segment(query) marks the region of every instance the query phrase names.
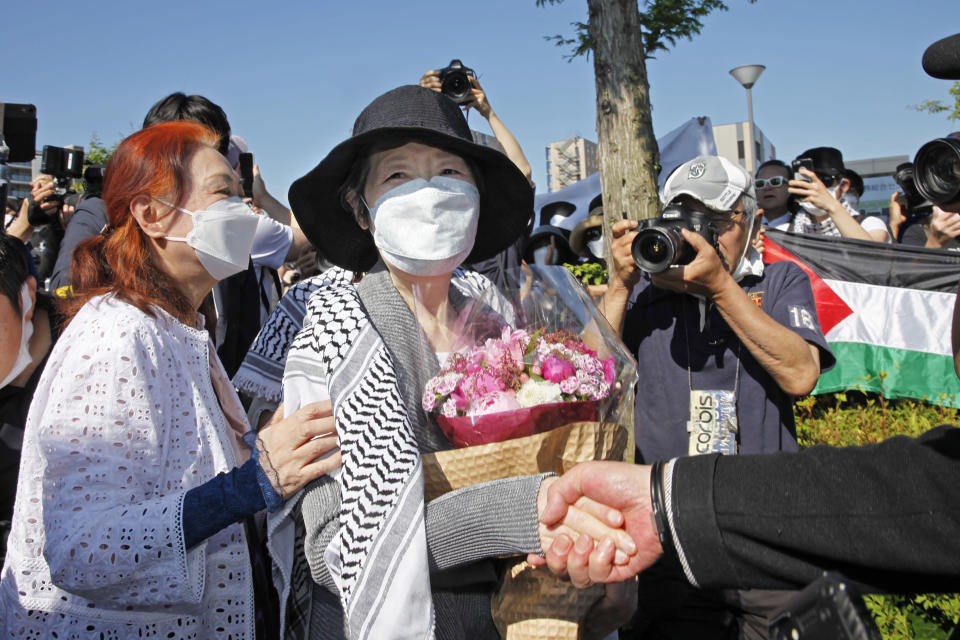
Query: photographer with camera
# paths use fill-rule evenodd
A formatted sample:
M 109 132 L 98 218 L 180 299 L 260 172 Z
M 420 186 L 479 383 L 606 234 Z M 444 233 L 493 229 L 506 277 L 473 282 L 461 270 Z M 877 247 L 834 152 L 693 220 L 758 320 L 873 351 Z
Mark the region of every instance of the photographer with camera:
M 635 391 L 636 462 L 648 464 L 681 456 L 716 453 L 766 453 L 798 450 L 792 408 L 793 398 L 811 391 L 822 369 L 832 367 L 834 359 L 821 333 L 809 279 L 798 266 L 784 261 L 765 266 L 750 242 L 759 229 L 753 180 L 740 168 L 722 157 L 700 156 L 680 166 L 667 180 L 663 189 L 664 212 L 653 221 L 620 221 L 613 226 L 611 279 L 601 307 L 610 324 L 621 331 L 625 343 L 654 375 L 644 378 Z M 682 575 L 663 566 L 641 576 L 639 608 L 634 630 L 671 637 L 724 638 L 731 628 L 766 630 L 766 616 L 789 597 L 785 594 L 754 592 L 702 591 L 690 587 Z
M 446 68 L 427 71 L 418 82 L 420 86 L 445 94 L 467 111 L 472 108 L 487 120 L 494 135 L 507 157 L 523 173 L 530 185 L 532 191 L 535 187 L 532 178 L 531 167 L 519 143 L 493 109 L 473 70 L 462 65 L 461 61 L 454 59 Z M 525 233 L 512 245 L 502 252 L 492 258 L 465 266 L 485 276 L 495 282 L 500 282 L 502 274 L 505 270 L 518 267 L 522 264 L 524 247 L 529 233 Z
M 546 554 L 546 562 L 554 572 L 568 574 L 574 584 L 581 588 L 597 582 L 619 582 L 657 562 L 680 566 L 689 584 L 713 587 L 793 588 L 815 581 L 824 570 L 843 572 L 846 577 L 879 589 L 902 593 L 957 592 L 960 588 L 960 556 L 955 552 L 960 531 L 956 489 L 960 480 L 960 429 L 941 425 L 916 438 L 898 436 L 878 444 L 841 448 L 818 446 L 797 453 L 745 456 L 708 456 L 677 458 L 648 467 L 621 463 L 583 463 L 551 485 L 543 525 L 549 526 L 563 518 L 568 508 L 584 496 L 621 510 L 628 531 L 640 549 L 628 567 L 614 565 L 612 550 L 559 537 Z M 918 191 L 945 212 L 960 213 L 960 141 L 938 139 L 921 148 L 915 159 Z M 924 55 L 924 68 L 934 77 L 960 81 L 960 33 L 932 44 Z M 960 376 L 960 306 L 954 306 L 952 337 L 956 371 Z M 837 637 L 798 633 L 793 638 Z
M 42 174 L 31 182 L 31 193 L 26 200 L 27 204 L 27 221 L 29 225 L 29 236 L 27 241 L 31 248 L 37 272 L 38 288 L 46 290 L 48 280 L 54 272 L 56 261 L 64 236 L 64 230 L 68 225 L 75 211 L 75 204 L 68 203 L 59 191 L 63 191 L 54 177 L 46 174 Z
M 84 172 L 84 191 L 78 199 L 75 210 L 64 228 L 64 233 L 49 281 L 49 291 L 60 298 L 66 298 L 69 292 L 71 260 L 73 249 L 80 241 L 98 234 L 107 223 L 105 203 L 102 199 L 103 169 L 97 165 L 89 165 Z
M 794 177 L 789 182 L 789 193 L 794 195 L 801 210 L 795 213 L 788 222 L 779 224 L 776 228 L 790 232 L 843 237 L 878 242 L 891 242 L 886 223 L 874 216 L 869 216 L 858 222 L 856 218 L 860 213 L 844 201 L 844 196 L 851 188 L 851 180 L 846 176 L 841 151 L 832 147 L 816 147 L 803 152 L 793 161 Z
M 465 110 L 475 109 L 489 124 L 494 136 L 503 148 L 504 153 L 520 170 L 533 187 L 531 167 L 521 148 L 520 144 L 492 108 L 472 69 L 463 67 L 459 60 L 453 60 L 450 67 L 444 69 L 427 71 L 419 81 L 420 86 L 446 93 Z M 469 86 L 464 82 L 464 78 L 469 81 Z M 451 82 L 451 70 L 454 75 Z

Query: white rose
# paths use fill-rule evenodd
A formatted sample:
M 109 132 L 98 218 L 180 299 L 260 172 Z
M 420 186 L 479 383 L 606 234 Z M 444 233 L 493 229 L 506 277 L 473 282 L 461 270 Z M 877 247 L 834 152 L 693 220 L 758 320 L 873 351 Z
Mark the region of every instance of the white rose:
M 530 407 L 543 404 L 557 403 L 563 401 L 559 384 L 546 381 L 537 381 L 530 379 L 523 384 L 516 395 L 516 401 L 522 407 Z

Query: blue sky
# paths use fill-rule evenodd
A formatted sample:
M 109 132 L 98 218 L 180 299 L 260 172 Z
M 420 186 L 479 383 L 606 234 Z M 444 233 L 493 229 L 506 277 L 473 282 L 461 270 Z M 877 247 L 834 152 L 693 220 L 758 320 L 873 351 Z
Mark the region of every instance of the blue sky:
M 595 93 L 592 59 L 563 60 L 564 52 L 543 36 L 572 33 L 571 21 L 586 20 L 586 1 L 568 0 L 558 6 L 537 7 L 534 0 L 426 1 L 387 2 L 370 0 L 225 3 L 175 0 L 159 3 L 107 0 L 95 3 L 31 2 L 7 1 L 2 12 L 4 52 L 0 84 L 0 101 L 34 103 L 38 112 L 38 145 L 87 145 L 93 132 L 108 144 L 137 129 L 149 107 L 159 98 L 177 90 L 205 95 L 225 108 L 234 131 L 248 140 L 271 191 L 283 201 L 290 183 L 311 169 L 335 144 L 347 137 L 358 112 L 378 94 L 402 84 L 416 83 L 423 71 L 457 58 L 476 70 L 494 108 L 522 144 L 541 192 L 546 190 L 544 146 L 577 133 L 595 141 Z M 703 33 L 648 62 L 655 132 L 659 137 L 694 116 L 707 115 L 717 124 L 746 119 L 746 93 L 727 72 L 740 64 L 764 64 L 768 68 L 753 89 L 755 120 L 785 160 L 812 146 L 835 145 L 850 159 L 905 154 L 912 155 L 923 142 L 960 128 L 960 124 L 905 108 L 928 98 L 946 98 L 950 83 L 926 77 L 919 64 L 923 51 L 932 42 L 960 30 L 960 1 L 928 0 L 909 3 L 880 0 L 757 0 L 727 0 L 730 10 L 706 18 Z M 471 113 L 470 126 L 489 133 L 485 120 Z

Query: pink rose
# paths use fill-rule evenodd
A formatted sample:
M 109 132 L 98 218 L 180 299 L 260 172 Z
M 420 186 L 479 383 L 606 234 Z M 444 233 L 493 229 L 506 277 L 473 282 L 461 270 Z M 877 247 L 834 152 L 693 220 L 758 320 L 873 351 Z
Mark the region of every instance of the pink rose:
M 612 385 L 616 378 L 616 363 L 614 357 L 610 356 L 603 361 L 604 380 L 608 385 Z
M 545 379 L 551 382 L 559 383 L 567 378 L 576 374 L 576 370 L 570 362 L 552 356 L 546 358 L 542 364 L 542 374 Z
M 514 394 L 503 391 L 499 391 L 483 396 L 479 401 L 475 403 L 469 415 L 482 415 L 519 409 L 520 407 L 515 398 Z
M 499 364 L 505 354 L 505 347 L 502 341 L 490 338 L 486 342 L 484 348 L 484 358 L 487 363 L 495 366 Z
M 487 370 L 485 370 L 477 376 L 477 390 L 480 395 L 487 395 L 496 392 L 503 391 L 504 387 L 501 379 Z
M 457 410 L 466 411 L 466 410 L 470 403 L 461 386 L 458 386 L 451 394 L 448 403 L 452 401 Z

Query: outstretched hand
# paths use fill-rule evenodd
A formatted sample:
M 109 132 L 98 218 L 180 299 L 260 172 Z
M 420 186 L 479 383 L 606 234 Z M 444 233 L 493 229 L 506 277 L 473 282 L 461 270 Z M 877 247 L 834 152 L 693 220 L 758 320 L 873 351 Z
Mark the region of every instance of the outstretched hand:
M 259 461 L 278 494 L 285 500 L 293 495 L 309 482 L 339 467 L 341 462 L 331 402 L 327 400 L 306 405 L 286 418 L 280 418 L 282 411 L 278 410 L 270 423 L 256 434 L 267 455 L 261 455 Z
M 622 515 L 623 527 L 636 546 L 636 553 L 629 554 L 625 563 L 616 563 L 616 546 L 609 536 L 596 545 L 590 535 L 582 534 L 575 540 L 564 534 L 558 535 L 546 553 L 545 563 L 541 558 L 539 565 L 545 564 L 557 575 L 568 575 L 575 586 L 583 588 L 595 583 L 619 582 L 634 576 L 654 563 L 663 554 L 653 517 L 649 491 L 650 467 L 628 463 L 592 461 L 579 464 L 550 485 L 545 509 L 541 513 L 541 522 L 549 528 L 560 524 L 582 499 L 586 498 L 594 503 L 615 509 Z

